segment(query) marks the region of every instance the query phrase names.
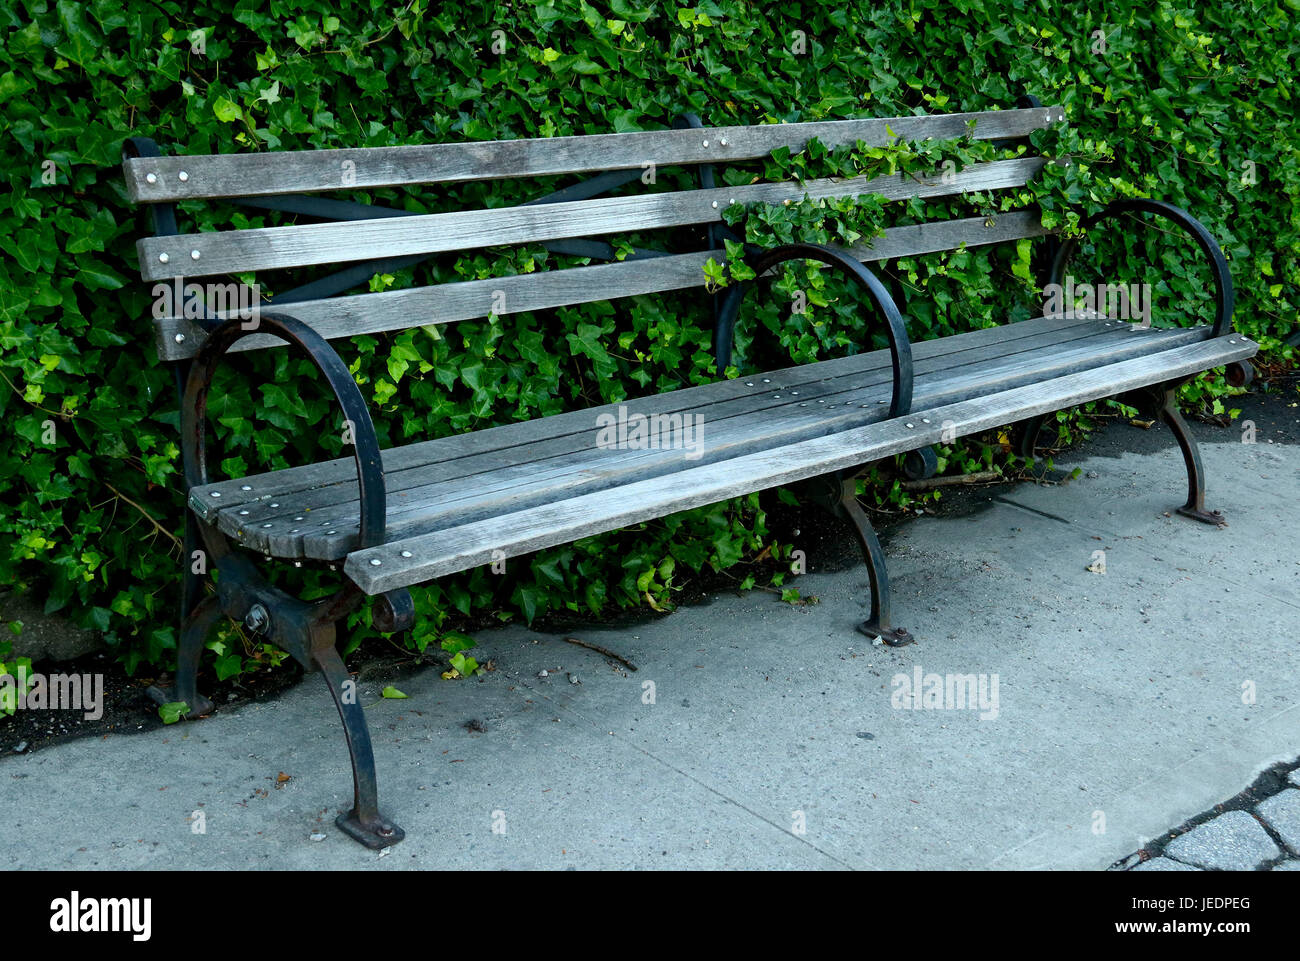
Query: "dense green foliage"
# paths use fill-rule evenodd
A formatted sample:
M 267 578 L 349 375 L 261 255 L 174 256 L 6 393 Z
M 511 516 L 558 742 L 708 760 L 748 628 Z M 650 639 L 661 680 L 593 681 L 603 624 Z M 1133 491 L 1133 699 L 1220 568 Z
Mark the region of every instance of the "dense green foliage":
M 49 605 L 104 631 L 129 665 L 166 662 L 174 642 L 182 509 L 172 373 L 154 356 L 146 285 L 139 282 L 133 242 L 147 230 L 144 213 L 126 202 L 118 165 L 122 139 L 149 135 L 170 152 L 196 153 L 380 145 L 659 129 L 686 110 L 712 125 L 1006 108 L 1025 91 L 1065 106 L 1070 133 L 1043 132 L 1045 151 L 1084 158 L 1088 168 L 1035 190 L 868 212 L 883 225 L 1042 201 L 1048 217 L 1064 223 L 1118 195 L 1147 194 L 1184 206 L 1207 224 L 1229 253 L 1238 290 L 1238 326 L 1279 356 L 1300 304 L 1300 150 L 1290 78 L 1300 54 L 1296 0 L 1222 0 L 1214 3 L 1126 2 L 1064 9 L 1049 0 L 713 3 L 686 8 L 656 3 L 515 0 L 512 4 L 243 1 L 231 6 L 170 0 L 7 1 L 0 10 L 0 101 L 6 201 L 0 208 L 0 408 L 7 428 L 0 440 L 0 581 L 47 595 Z M 712 380 L 706 297 L 698 291 L 341 342 L 386 446 Z M 771 546 L 757 496 L 548 551 L 512 566 L 508 578 L 481 569 L 419 591 L 416 645 L 438 642 L 455 654 L 470 642 L 446 628 L 456 612 L 530 617 L 555 608 L 599 612 L 612 606 L 664 605 L 690 571 L 730 567 Z M 213 408 L 223 468 L 234 474 L 303 462 L 340 451 L 335 412 L 305 364 L 270 350 L 238 361 L 220 382 Z M 1037 305 L 1029 242 L 881 264 L 918 340 L 1026 316 Z M 770 350 L 801 361 L 864 345 L 870 323 L 824 275 L 797 275 L 823 309 L 787 322 L 776 306 L 753 306 L 743 326 L 742 347 L 766 330 Z M 1154 264 L 1160 297 L 1175 310 L 1204 311 L 1206 274 L 1176 237 L 1122 230 L 1079 254 L 1108 273 Z M 525 271 L 569 263 L 538 248 L 472 254 L 372 281 L 372 288 Z M 549 185 L 500 183 L 433 191 L 376 191 L 376 200 L 418 211 L 523 201 Z M 278 658 L 231 633 L 213 642 L 223 676 Z M 183 205 L 183 230 L 279 223 L 275 217 Z M 780 156 L 729 178 L 777 174 L 805 161 Z M 1207 377 L 1188 394 L 1192 403 L 1215 404 L 1223 383 Z M 958 451 L 957 467 L 993 460 L 992 446 L 975 444 Z M 659 188 L 690 185 L 687 174 L 664 171 Z M 885 483 L 875 498 L 899 503 L 905 495 Z M 780 212 L 750 222 L 780 232 Z M 364 614 L 355 619 L 353 644 L 366 634 Z M 796 210 L 787 227 L 809 226 Z

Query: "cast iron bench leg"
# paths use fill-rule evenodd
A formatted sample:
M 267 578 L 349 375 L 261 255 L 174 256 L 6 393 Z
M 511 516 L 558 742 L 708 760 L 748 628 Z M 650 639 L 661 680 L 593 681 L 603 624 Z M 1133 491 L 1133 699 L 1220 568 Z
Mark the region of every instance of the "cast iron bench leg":
M 196 717 L 211 713 L 214 708 L 212 701 L 197 692 L 197 672 L 206 637 L 222 613 L 217 595 L 207 595 L 185 616 L 178 647 L 176 672 L 171 686 L 165 689 L 156 685 L 150 687 L 147 692 L 150 698 L 160 706 L 168 703 L 185 702 L 188 706 L 187 716 Z
M 1042 414 L 1031 417 L 1021 424 L 1017 453 L 1030 462 L 1028 469 L 1030 474 L 1035 480 L 1061 484 L 1070 477 L 1069 473 L 1047 467 L 1036 455 L 1038 440 L 1044 426 L 1055 414 Z
M 855 477 L 842 477 L 839 505 L 844 515 L 852 524 L 862 549 L 867 568 L 871 593 L 871 612 L 868 620 L 858 628 L 867 637 L 881 637 L 888 646 L 903 646 L 915 640 L 905 628 L 892 627 L 890 613 L 890 589 L 883 550 L 866 514 L 858 503 Z
M 1197 444 L 1178 407 L 1177 400 L 1177 385 L 1167 385 L 1160 386 L 1159 416 L 1173 432 L 1182 452 L 1188 475 L 1188 499 L 1185 505 L 1177 509 L 1178 514 L 1206 523 L 1222 527 L 1227 522 L 1219 510 L 1207 511 L 1205 507 L 1204 469 Z
M 380 849 L 403 840 L 405 832 L 381 814 L 378 807 L 375 762 L 368 728 L 356 687 L 335 647 L 331 636 L 328 643 L 317 646 L 312 650 L 312 660 L 321 670 L 337 707 L 343 724 L 352 766 L 354 782 L 354 804 L 352 810 L 336 819 L 337 826 L 354 839 L 371 849 Z

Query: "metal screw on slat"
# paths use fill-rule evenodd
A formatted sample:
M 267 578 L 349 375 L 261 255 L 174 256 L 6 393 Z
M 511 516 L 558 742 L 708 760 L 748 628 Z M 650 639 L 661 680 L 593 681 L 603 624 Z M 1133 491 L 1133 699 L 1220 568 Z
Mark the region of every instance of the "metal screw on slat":
M 728 145 L 728 142 L 726 138 L 723 138 L 719 140 L 720 145 L 724 146 Z
M 178 179 L 183 182 L 187 182 L 189 178 L 189 174 L 183 170 L 178 173 Z
M 269 613 L 263 605 L 259 604 L 254 604 L 245 617 L 245 624 L 247 628 L 255 633 L 262 633 L 269 625 Z
M 711 207 L 715 209 L 717 209 L 719 205 L 717 201 L 713 201 L 712 203 L 711 201 Z
M 908 423 L 907 422 L 906 427 L 910 429 L 914 428 L 914 424 L 912 423 Z
M 277 503 L 273 503 L 269 506 L 272 508 L 278 508 L 280 505 Z
M 410 558 L 413 554 L 407 550 L 403 550 L 400 555 L 404 558 Z
M 304 516 L 298 516 L 293 519 L 296 521 L 300 521 L 304 520 Z
M 250 485 L 242 485 L 240 489 L 245 492 L 253 490 Z
M 201 255 L 199 250 L 195 249 L 190 252 L 191 259 L 196 261 L 199 260 Z
M 381 566 L 381 560 L 377 558 L 372 558 L 369 562 L 371 566 Z
M 272 523 L 266 523 L 262 525 L 263 529 L 267 529 L 272 527 Z
M 709 145 L 709 141 L 707 140 L 702 140 L 702 145 L 707 148 Z
M 185 338 L 184 334 L 178 333 L 174 336 L 175 343 L 180 344 L 184 342 Z
M 153 173 L 146 174 L 146 178 L 147 183 L 151 184 L 155 184 L 157 181 L 157 175 Z
M 214 491 L 210 492 L 210 496 L 216 498 L 218 498 L 222 495 L 218 492 Z
M 930 423 L 930 419 L 926 418 L 922 418 L 922 422 L 928 424 Z
M 331 531 L 327 531 L 327 535 L 333 535 L 337 533 L 336 531 L 332 530 Z
M 240 516 L 245 516 L 249 514 L 250 512 L 246 509 L 244 509 L 239 511 Z
M 158 258 L 159 262 L 165 264 L 169 262 L 169 255 L 166 252 L 160 253 Z

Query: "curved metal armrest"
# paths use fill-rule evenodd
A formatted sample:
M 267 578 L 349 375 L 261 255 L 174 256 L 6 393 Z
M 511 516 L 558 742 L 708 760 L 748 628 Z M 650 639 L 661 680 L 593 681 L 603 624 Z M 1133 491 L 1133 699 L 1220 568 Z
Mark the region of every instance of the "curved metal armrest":
M 1213 336 L 1217 337 L 1232 331 L 1232 316 L 1234 305 L 1234 292 L 1229 268 L 1219 246 L 1205 226 L 1186 211 L 1165 202 L 1140 198 L 1115 202 L 1083 222 L 1082 227 L 1087 230 L 1101 220 L 1132 210 L 1147 211 L 1168 219 L 1190 234 L 1210 262 L 1216 286 L 1217 308 L 1213 328 Z M 1057 284 L 1061 282 L 1066 267 L 1077 246 L 1077 241 L 1073 238 L 1063 240 L 1053 261 L 1049 283 Z
M 913 367 L 910 343 L 902 316 L 882 282 L 862 264 L 845 251 L 825 245 L 808 243 L 793 243 L 769 249 L 757 249 L 745 255 L 745 262 L 760 277 L 773 267 L 786 261 L 812 259 L 840 269 L 867 291 L 886 319 L 893 374 L 893 386 L 890 417 L 906 415 L 911 409 L 913 385 Z M 746 282 L 734 287 L 729 291 L 719 312 L 715 334 L 715 355 L 720 372 L 729 363 L 735 322 L 744 294 L 752 282 Z
M 205 445 L 207 395 L 217 366 L 230 347 L 245 336 L 256 333 L 271 333 L 298 349 L 323 373 L 342 409 L 351 432 L 359 486 L 360 508 L 359 550 L 384 543 L 386 515 L 386 494 L 381 454 L 374 426 L 364 399 L 344 362 L 323 337 L 306 324 L 290 316 L 276 313 L 260 313 L 255 329 L 246 329 L 239 318 L 232 318 L 211 331 L 193 361 L 186 384 L 181 414 L 183 459 L 187 483 L 191 488 L 209 483 Z

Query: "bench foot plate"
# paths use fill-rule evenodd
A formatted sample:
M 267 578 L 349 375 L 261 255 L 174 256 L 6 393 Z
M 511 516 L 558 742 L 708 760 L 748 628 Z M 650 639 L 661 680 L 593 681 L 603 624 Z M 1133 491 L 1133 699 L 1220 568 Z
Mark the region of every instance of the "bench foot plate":
M 858 627 L 859 632 L 874 640 L 880 638 L 887 646 L 896 647 L 906 646 L 915 642 L 916 638 L 904 628 L 897 628 L 883 627 L 873 622 L 862 622 Z
M 405 838 L 404 830 L 381 815 L 377 815 L 365 820 L 359 818 L 355 810 L 339 816 L 334 823 L 345 833 L 368 848 L 378 850 L 399 842 Z
M 1217 510 L 1208 511 L 1188 506 L 1178 507 L 1176 512 L 1181 515 L 1201 522 L 1217 526 L 1227 526 L 1227 521 L 1223 514 Z
M 189 708 L 186 716 L 191 718 L 211 714 L 215 708 L 214 703 L 206 697 L 198 693 L 188 696 L 182 696 L 177 690 L 175 685 L 164 687 L 152 684 L 145 692 L 157 706 L 185 701 Z

